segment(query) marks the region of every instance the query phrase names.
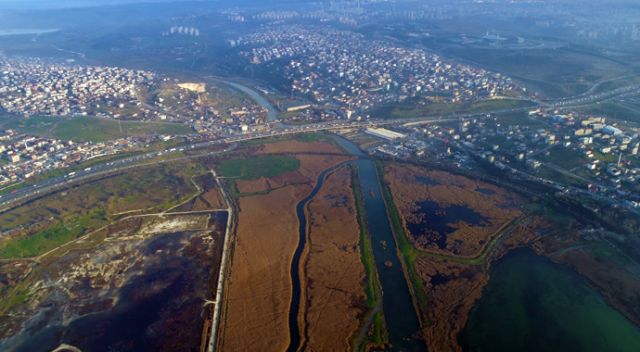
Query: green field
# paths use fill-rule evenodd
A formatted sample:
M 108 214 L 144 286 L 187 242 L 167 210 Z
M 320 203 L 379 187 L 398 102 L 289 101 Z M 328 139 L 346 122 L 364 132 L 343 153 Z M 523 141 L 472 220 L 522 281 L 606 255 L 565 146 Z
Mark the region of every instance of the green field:
M 375 118 L 385 118 L 389 119 L 402 118 L 432 117 L 449 116 L 471 114 L 484 113 L 529 107 L 535 106 L 532 102 L 516 100 L 490 100 L 471 103 L 450 103 L 442 101 L 438 102 L 432 102 L 425 105 L 416 105 L 412 99 L 411 101 L 406 102 L 390 104 L 371 111 L 370 115 Z
M 630 77 L 602 83 L 594 90 L 594 94 L 606 92 L 618 89 L 625 87 L 632 86 L 640 84 L 640 76 L 636 76 L 634 77 Z
M 300 161 L 294 157 L 290 156 L 272 155 L 261 156 L 241 159 L 236 159 L 224 161 L 221 166 L 221 171 L 224 176 L 228 178 L 234 178 L 244 180 L 249 180 L 263 177 L 268 178 L 275 177 L 289 171 L 294 171 L 300 167 Z
M 625 107 L 618 105 L 614 103 L 603 103 L 605 104 L 600 104 L 585 111 L 592 114 L 606 115 L 605 116 L 621 121 L 629 121 L 633 122 L 640 123 L 640 114 Z
M 556 49 L 526 50 L 511 51 L 507 50 L 492 50 L 476 48 L 464 48 L 452 47 L 446 49 L 446 53 L 465 60 L 482 65 L 491 70 L 499 71 L 522 82 L 527 86 L 538 86 L 547 96 L 557 98 L 581 94 L 588 90 L 590 86 L 602 80 L 626 74 L 628 69 L 625 65 L 601 54 L 595 50 L 591 51 L 580 48 L 565 47 Z
M 570 174 L 561 172 L 551 168 L 543 165 L 542 167 L 538 168 L 536 172 L 537 176 L 542 178 L 572 186 L 580 188 L 586 188 L 587 182 L 581 179 L 575 177 Z
M 36 256 L 77 238 L 109 223 L 113 215 L 131 210 L 153 212 L 167 209 L 189 196 L 196 190 L 190 179 L 193 174 L 205 171 L 200 164 L 187 162 L 174 165 L 164 164 L 137 169 L 112 177 L 92 181 L 47 195 L 35 202 L 25 203 L 0 214 L 0 228 L 7 229 L 24 228 L 24 234 L 5 239 L 0 245 L 0 258 L 20 258 Z
M 571 170 L 578 167 L 585 166 L 589 162 L 588 158 L 574 150 L 569 148 L 560 147 L 557 147 L 549 149 L 550 155 L 541 157 L 540 161 L 546 162 L 568 170 Z
M 527 126 L 534 131 L 538 129 L 544 129 L 549 128 L 549 126 L 533 118 L 528 117 L 526 112 L 509 112 L 502 114 L 497 114 L 495 117 L 497 118 L 496 122 L 499 123 L 504 127 L 508 127 L 508 125 L 512 125 Z
M 95 228 L 102 224 L 106 219 L 104 217 L 105 211 L 97 211 L 93 213 L 82 217 L 74 216 L 74 219 L 64 223 L 60 222 L 52 228 L 29 237 L 7 243 L 5 247 L 0 250 L 0 258 L 23 258 L 35 256 L 70 241 L 74 240 L 88 228 Z
M 31 134 L 81 142 L 85 141 L 98 142 L 102 142 L 129 136 L 153 135 L 158 134 L 189 134 L 194 132 L 191 128 L 176 124 L 168 124 L 136 122 L 119 121 L 86 117 L 72 117 L 68 118 L 62 117 L 30 117 L 30 118 L 8 123 L 3 127 L 10 129 L 15 128 Z

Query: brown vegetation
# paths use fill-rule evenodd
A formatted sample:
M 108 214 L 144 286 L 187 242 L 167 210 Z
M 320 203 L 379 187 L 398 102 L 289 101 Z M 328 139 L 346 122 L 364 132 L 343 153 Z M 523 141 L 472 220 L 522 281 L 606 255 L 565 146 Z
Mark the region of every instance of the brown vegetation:
M 554 233 L 550 230 L 551 223 L 542 217 L 532 215 L 523 216 L 522 206 L 527 200 L 514 193 L 485 182 L 437 170 L 429 170 L 420 167 L 386 164 L 385 169 L 385 179 L 389 186 L 409 240 L 419 251 L 412 264 L 422 286 L 420 312 L 423 325 L 422 334 L 430 351 L 462 351 L 457 342 L 457 335 L 465 326 L 469 313 L 489 279 L 488 271 L 490 264 L 512 248 L 528 245 L 540 240 L 541 235 Z M 423 223 L 428 215 L 419 206 L 424 202 L 434 202 L 438 207 L 435 212 L 445 214 L 451 206 L 465 206 L 483 219 L 477 224 L 470 224 L 462 220 L 454 224 L 447 224 L 453 231 L 446 236 L 446 248 L 439 248 L 433 240 L 442 236 L 437 233 L 430 237 L 420 234 L 412 234 L 406 225 Z M 492 252 L 487 252 L 497 235 L 503 235 L 496 243 Z M 427 225 L 427 231 L 436 232 Z M 429 179 L 420 181 L 418 177 Z
M 286 141 L 266 144 L 255 154 L 271 154 L 290 153 L 294 154 L 301 153 L 316 153 L 333 154 L 331 153 L 342 154 L 341 150 L 331 142 L 325 141 L 308 142 L 308 143 L 292 140 L 290 141 Z
M 553 260 L 569 266 L 577 270 L 580 274 L 589 278 L 591 286 L 601 292 L 607 299 L 607 303 L 623 314 L 631 321 L 640 326 L 640 280 L 637 279 L 640 272 L 640 267 L 635 263 L 624 260 L 615 261 L 605 257 L 606 255 L 595 253 L 592 246 L 569 251 L 561 255 Z M 610 248 L 611 252 L 617 250 Z M 610 254 L 607 256 L 612 256 L 615 254 Z
M 510 249 L 526 245 L 539 238 L 538 234 L 542 220 L 538 217 L 529 217 L 524 219 L 512 229 L 495 253 L 483 263 L 475 265 L 438 258 L 426 255 L 419 256 L 414 263 L 416 271 L 422 282 L 428 305 L 421 313 L 424 321 L 429 323 L 421 330 L 430 351 L 462 351 L 457 342 L 457 335 L 465 326 L 471 309 L 482 294 L 482 290 L 489 280 L 488 270 L 490 263 L 496 260 Z
M 351 170 L 347 165 L 329 175 L 319 192 L 308 205 L 308 215 L 310 227 L 307 246 L 308 251 L 301 267 L 305 295 L 301 301 L 301 316 L 303 336 L 306 340 L 306 351 L 350 351 L 349 339 L 358 328 L 361 317 L 366 312 L 365 295 L 361 283 L 365 276 L 359 248 L 360 231 L 356 217 L 355 202 L 350 186 Z
M 519 205 L 524 204 L 524 199 L 516 194 L 484 182 L 440 171 L 411 166 L 385 165 L 385 178 L 388 183 L 404 224 L 406 232 L 413 245 L 420 251 L 446 255 L 454 255 L 467 258 L 472 258 L 480 255 L 492 238 L 508 223 L 523 214 Z M 444 214 L 451 205 L 465 206 L 480 215 L 487 220 L 475 225 L 462 221 L 448 225 L 456 230 L 446 236 L 446 248 L 441 249 L 433 242 L 433 238 L 438 238 L 443 235 L 432 230 L 429 234 L 413 234 L 407 229 L 407 224 L 418 224 L 424 221 L 425 215 L 418 204 L 425 201 L 433 201 L 440 207 L 439 211 Z M 415 178 L 422 177 L 427 178 L 436 184 L 424 184 Z M 484 194 L 476 190 L 481 189 L 489 191 L 494 194 Z
M 223 351 L 270 351 L 286 349 L 289 341 L 288 328 L 288 319 L 291 291 L 290 267 L 293 254 L 298 243 L 298 221 L 295 209 L 296 205 L 310 193 L 317 178 L 323 171 L 349 159 L 349 156 L 327 155 L 298 155 L 300 167 L 296 172 L 309 181 L 305 184 L 287 185 L 292 180 L 280 176 L 267 180 L 269 184 L 279 185 L 280 188 L 272 189 L 269 193 L 238 198 L 237 226 L 233 258 L 225 301 L 226 307 L 220 344 Z M 287 149 L 286 144 L 291 143 L 297 146 L 299 142 L 284 142 L 267 145 L 280 144 L 279 148 Z
M 223 197 L 212 174 L 209 172 L 204 173 L 204 174 L 194 178 L 194 182 L 202 189 L 202 193 L 189 202 L 179 207 L 176 211 L 194 211 L 218 209 L 224 209 L 227 207 Z
M 290 265 L 298 240 L 298 222 L 294 206 L 312 190 L 310 185 L 299 185 L 278 189 L 267 194 L 240 198 L 239 203 L 238 223 L 233 261 L 226 298 L 227 309 L 222 351 L 277 351 L 286 349 L 289 341 L 288 328 L 288 315 L 291 293 Z
M 248 194 L 246 193 L 251 193 L 280 188 L 286 185 L 311 183 L 309 178 L 302 176 L 298 170 L 293 171 L 288 171 L 281 175 L 268 179 L 263 177 L 253 180 L 235 180 L 238 192 Z
M 258 179 L 250 180 L 236 180 L 235 182 L 239 193 L 244 194 L 248 194 L 281 188 L 287 185 L 315 183 L 315 180 L 321 172 L 341 162 L 351 159 L 350 157 L 337 155 L 297 155 L 296 158 L 301 161 L 299 170 L 288 171 L 278 176 L 271 178 L 266 178 L 262 177 Z

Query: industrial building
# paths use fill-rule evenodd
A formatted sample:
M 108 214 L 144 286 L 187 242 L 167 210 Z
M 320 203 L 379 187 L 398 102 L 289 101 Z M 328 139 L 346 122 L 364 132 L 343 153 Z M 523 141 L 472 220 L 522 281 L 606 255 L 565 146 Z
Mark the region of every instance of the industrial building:
M 612 126 L 606 126 L 602 129 L 602 133 L 605 133 L 611 135 L 618 135 L 622 134 L 622 131 L 619 129 Z
M 391 141 L 397 139 L 405 138 L 407 136 L 406 135 L 381 128 L 370 128 L 365 131 L 365 133 L 372 135 L 376 137 L 383 138 Z
M 307 103 L 294 103 L 292 104 L 284 105 L 284 110 L 290 112 L 288 111 L 293 111 L 305 109 L 311 107 L 311 104 Z

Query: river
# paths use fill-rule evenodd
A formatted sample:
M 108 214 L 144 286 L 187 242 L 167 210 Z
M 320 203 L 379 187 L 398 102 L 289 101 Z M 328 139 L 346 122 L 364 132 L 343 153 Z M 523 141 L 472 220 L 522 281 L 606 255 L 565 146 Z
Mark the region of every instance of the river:
M 268 109 L 268 121 L 270 122 L 277 121 L 277 116 L 276 111 L 270 103 L 257 92 L 245 86 L 232 82 L 220 80 L 216 80 L 223 83 L 234 87 L 244 92 L 249 95 L 255 100 L 262 106 Z
M 347 151 L 360 158 L 352 162 L 356 163 L 364 200 L 364 207 L 370 232 L 375 263 L 384 298 L 382 304 L 384 314 L 389 335 L 389 343 L 393 345 L 393 350 L 406 351 L 426 351 L 426 346 L 424 342 L 413 339 L 413 335 L 420 330 L 420 323 L 415 310 L 411 294 L 399 259 L 396 252 L 396 245 L 379 185 L 375 167 L 371 160 L 367 159 L 357 146 L 345 139 L 338 136 L 333 136 Z M 299 347 L 300 337 L 298 329 L 298 314 L 300 295 L 300 284 L 298 274 L 299 257 L 306 241 L 306 218 L 303 211 L 306 204 L 317 192 L 322 185 L 327 170 L 319 177 L 316 187 L 310 196 L 301 201 L 297 208 L 300 225 L 300 244 L 294 256 L 294 261 L 292 267 L 292 280 L 294 284 L 293 303 L 290 313 L 290 323 L 291 345 L 288 351 L 294 351 Z

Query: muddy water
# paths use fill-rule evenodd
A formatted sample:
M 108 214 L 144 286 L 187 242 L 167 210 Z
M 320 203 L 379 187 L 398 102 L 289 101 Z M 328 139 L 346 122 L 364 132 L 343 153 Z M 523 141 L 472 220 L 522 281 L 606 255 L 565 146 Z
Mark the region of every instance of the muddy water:
M 383 310 L 389 334 L 389 342 L 393 347 L 386 350 L 393 351 L 426 351 L 425 343 L 411 337 L 420 330 L 420 324 L 413 303 L 412 297 L 399 259 L 396 252 L 396 243 L 392 232 L 385 205 L 382 197 L 374 164 L 369 159 L 360 158 L 355 161 L 357 165 L 359 178 L 361 183 L 365 211 L 372 241 L 373 254 L 383 293 Z M 332 136 L 353 155 L 363 156 L 362 152 L 352 143 L 343 138 L 336 136 Z M 384 263 L 391 263 L 390 267 Z

